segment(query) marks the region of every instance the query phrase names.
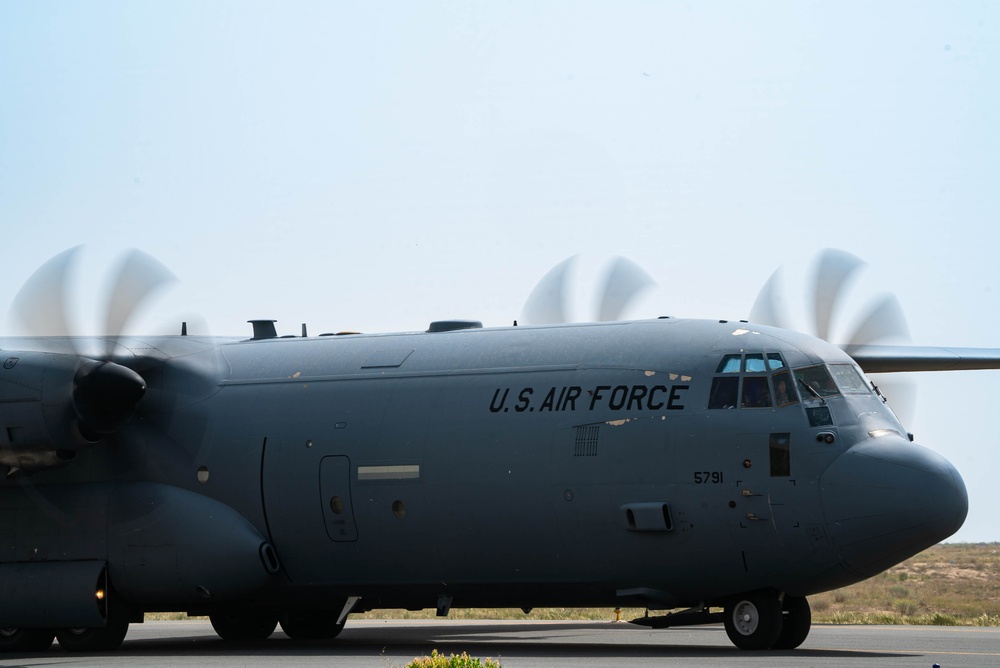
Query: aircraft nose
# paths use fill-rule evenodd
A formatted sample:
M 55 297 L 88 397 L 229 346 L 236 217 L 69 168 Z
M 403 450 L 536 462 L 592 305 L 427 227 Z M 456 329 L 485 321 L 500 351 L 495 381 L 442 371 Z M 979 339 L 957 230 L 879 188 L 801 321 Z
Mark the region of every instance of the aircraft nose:
M 964 522 L 968 509 L 968 496 L 963 480 L 951 463 L 934 451 L 894 436 L 866 439 L 850 448 L 834 461 L 820 478 L 821 494 L 828 536 L 833 548 L 838 551 L 845 566 L 866 577 L 876 574 L 955 533 Z

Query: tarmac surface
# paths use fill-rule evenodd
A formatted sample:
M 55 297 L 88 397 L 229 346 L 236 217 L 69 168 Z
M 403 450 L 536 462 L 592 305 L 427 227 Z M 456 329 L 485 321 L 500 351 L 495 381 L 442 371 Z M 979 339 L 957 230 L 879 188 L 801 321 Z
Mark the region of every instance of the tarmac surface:
M 459 621 L 437 620 L 391 621 L 350 620 L 338 640 L 320 642 L 292 642 L 279 629 L 269 640 L 250 643 L 227 643 L 218 638 L 207 621 L 150 622 L 132 625 L 123 645 L 117 652 L 102 654 L 66 653 L 56 644 L 46 652 L 31 654 L 0 654 L 0 666 L 187 666 L 231 667 L 258 666 L 335 666 L 339 668 L 402 668 L 415 657 L 430 654 L 433 648 L 444 654 L 467 652 L 474 657 L 499 659 L 504 668 L 538 667 L 605 667 L 618 664 L 623 668 L 671 665 L 709 667 L 719 666 L 914 667 L 932 668 L 935 663 L 942 668 L 999 666 L 1000 662 L 1000 628 L 814 625 L 803 647 L 789 652 L 744 652 L 732 646 L 721 626 L 653 630 L 624 623 L 557 621 Z

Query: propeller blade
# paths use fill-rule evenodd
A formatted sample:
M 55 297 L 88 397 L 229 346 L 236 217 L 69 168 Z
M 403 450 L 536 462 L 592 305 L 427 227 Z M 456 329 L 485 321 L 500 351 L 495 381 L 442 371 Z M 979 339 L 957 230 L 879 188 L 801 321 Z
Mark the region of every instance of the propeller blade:
M 867 264 L 852 254 L 840 250 L 826 249 L 819 255 L 814 272 L 814 291 L 812 296 L 813 320 L 811 334 L 828 341 L 832 331 L 844 331 L 833 326 L 844 314 L 841 305 L 848 283 Z M 888 340 L 894 341 L 909 340 L 909 329 L 900 303 L 893 295 L 886 295 L 874 302 L 857 322 L 847 341 L 836 343 L 845 350 Z M 780 267 L 771 276 L 762 288 L 751 310 L 750 321 L 808 332 L 809 327 L 797 327 L 787 317 L 779 281 Z M 912 381 L 904 380 L 893 374 L 879 376 L 876 384 L 880 386 L 903 424 L 910 424 L 914 412 L 916 388 Z
M 569 322 L 565 309 L 566 302 L 565 293 L 565 286 L 567 275 L 578 256 L 574 255 L 562 261 L 545 274 L 530 294 L 522 310 L 521 319 L 528 324 L 555 324 Z
M 636 297 L 639 292 L 656 284 L 649 274 L 638 265 L 625 257 L 617 256 L 613 261 L 607 275 L 598 308 L 598 321 L 614 321 L 619 319 L 624 309 L 630 301 Z
M 816 337 L 829 341 L 830 327 L 830 322 L 844 288 L 848 280 L 854 273 L 865 265 L 862 260 L 844 251 L 833 249 L 826 249 L 822 254 L 818 263 L 815 281 L 814 305 Z
M 49 336 L 66 337 L 72 334 L 67 312 L 66 293 L 68 278 L 78 252 L 81 246 L 76 246 L 60 253 L 50 259 L 32 274 L 18 292 L 10 307 L 10 315 L 20 322 L 26 334 L 33 336 Z
M 119 267 L 108 304 L 105 333 L 113 339 L 122 335 L 129 321 L 143 302 L 159 289 L 176 280 L 175 275 L 162 264 L 151 256 L 141 251 L 133 249 L 126 256 Z M 113 345 L 112 340 L 108 352 L 109 358 Z
M 749 320 L 755 323 L 780 327 L 788 327 L 788 320 L 783 305 L 779 288 L 782 268 L 778 267 L 769 278 L 760 291 L 750 311 Z
M 896 297 L 892 295 L 886 295 L 878 303 L 874 304 L 849 338 L 847 346 L 855 346 L 876 343 L 881 341 L 890 340 L 895 342 L 909 341 L 910 336 L 906 318 L 901 305 Z

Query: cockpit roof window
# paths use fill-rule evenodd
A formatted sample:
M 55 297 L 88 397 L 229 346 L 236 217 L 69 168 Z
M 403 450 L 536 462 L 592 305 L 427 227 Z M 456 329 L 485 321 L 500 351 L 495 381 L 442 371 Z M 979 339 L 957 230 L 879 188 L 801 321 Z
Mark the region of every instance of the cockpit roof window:
M 766 370 L 763 354 L 747 354 L 745 357 L 744 370 L 748 373 L 764 373 Z
M 767 356 L 768 364 L 771 371 L 779 370 L 785 368 L 785 365 L 782 358 L 780 353 L 768 353 Z
M 853 365 L 844 363 L 846 364 L 833 364 L 829 366 L 837 385 L 844 394 L 866 394 L 872 391 L 864 379 Z
M 741 354 L 730 354 L 724 356 L 717 369 L 717 373 L 739 373 L 741 369 Z
M 821 398 L 838 395 L 839 391 L 825 366 L 819 365 L 794 370 L 797 383 L 802 392 L 803 398 Z

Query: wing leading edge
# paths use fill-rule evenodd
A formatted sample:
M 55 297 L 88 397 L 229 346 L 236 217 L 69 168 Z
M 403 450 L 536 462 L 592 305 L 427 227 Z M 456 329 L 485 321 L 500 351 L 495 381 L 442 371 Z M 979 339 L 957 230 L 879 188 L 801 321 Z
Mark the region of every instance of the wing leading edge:
M 851 345 L 841 347 L 868 373 L 1000 369 L 1000 349 L 988 348 L 954 348 L 896 345 Z

